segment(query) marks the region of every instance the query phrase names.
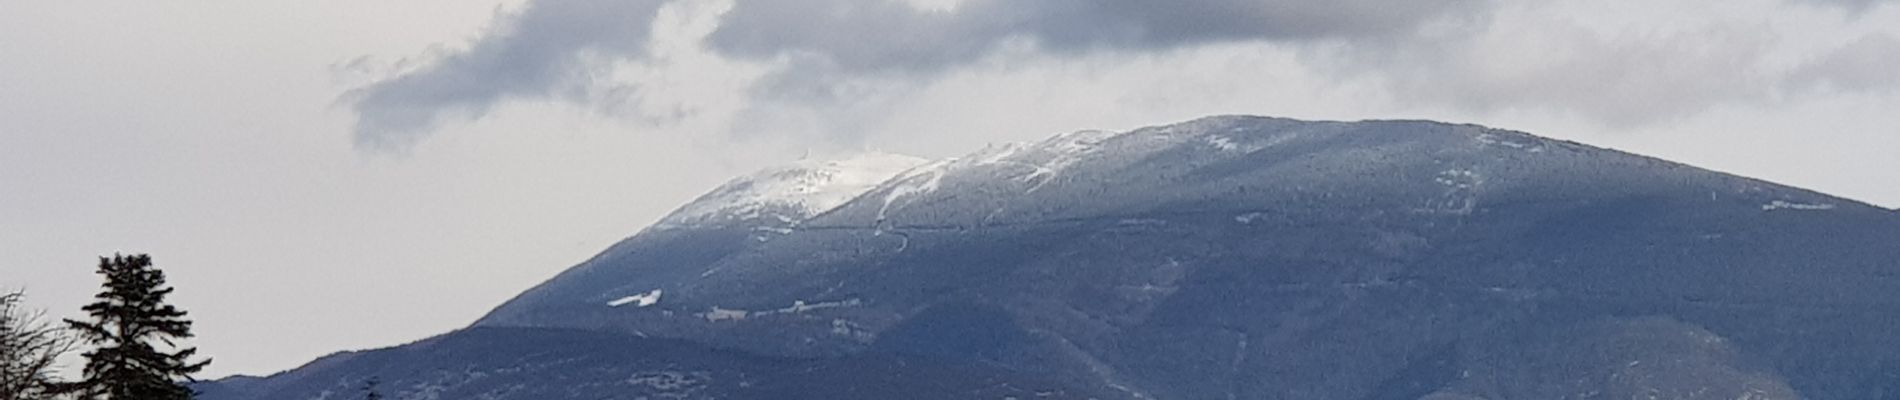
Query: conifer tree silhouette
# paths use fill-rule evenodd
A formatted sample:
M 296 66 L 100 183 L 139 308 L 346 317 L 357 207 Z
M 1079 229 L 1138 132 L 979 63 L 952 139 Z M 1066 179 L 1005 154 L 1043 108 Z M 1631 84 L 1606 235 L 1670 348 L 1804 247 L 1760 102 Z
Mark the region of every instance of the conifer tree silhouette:
M 144 254 L 125 256 L 115 254 L 112 258 L 101 257 L 97 272 L 105 278 L 102 291 L 95 296 L 97 301 L 82 308 L 90 315 L 86 321 L 65 320 L 93 349 L 83 354 L 88 361 L 84 370 L 84 379 L 72 388 L 81 399 L 138 400 L 189 400 L 194 393 L 180 381 L 191 380 L 190 375 L 201 371 L 211 360 L 192 361 L 196 348 L 177 348 L 175 341 L 192 337 L 190 320 L 185 319 L 186 312 L 166 303 L 165 297 L 175 290 L 166 286 L 165 273 L 153 266 L 150 256 Z

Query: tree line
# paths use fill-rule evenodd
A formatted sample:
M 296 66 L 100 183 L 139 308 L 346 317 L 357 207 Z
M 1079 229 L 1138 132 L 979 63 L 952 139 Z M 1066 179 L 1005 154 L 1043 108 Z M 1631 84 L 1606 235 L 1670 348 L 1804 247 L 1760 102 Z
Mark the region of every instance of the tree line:
M 189 400 L 195 395 L 186 384 L 211 361 L 197 357 L 197 349 L 176 345 L 179 341 L 193 337 L 187 313 L 165 301 L 174 289 L 168 286 L 164 272 L 153 265 L 150 255 L 100 257 L 96 272 L 105 279 L 93 302 L 81 308 L 86 318 L 51 321 L 44 312 L 25 309 L 22 291 L 0 293 L 0 400 Z M 58 358 L 79 351 L 86 361 L 81 379 L 73 381 L 63 380 Z

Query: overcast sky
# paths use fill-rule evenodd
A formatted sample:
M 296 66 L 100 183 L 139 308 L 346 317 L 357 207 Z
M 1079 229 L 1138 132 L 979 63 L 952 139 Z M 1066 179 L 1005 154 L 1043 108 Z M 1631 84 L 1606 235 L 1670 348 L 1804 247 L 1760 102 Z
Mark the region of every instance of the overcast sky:
M 960 0 L 407 0 L 123 2 L 0 0 L 0 287 L 27 289 L 32 304 L 71 317 L 95 290 L 94 257 L 118 251 L 152 253 L 179 289 L 173 298 L 198 321 L 196 344 L 216 359 L 205 376 L 273 373 L 334 351 L 398 344 L 464 326 L 495 305 L 652 222 L 668 211 L 735 174 L 813 154 L 876 150 L 940 157 L 1081 129 L 1121 130 L 1215 114 L 1253 114 L 1315 119 L 1423 118 L 1490 125 L 1652 155 L 1894 207 L 1900 200 L 1900 2 L 1879 0 Z

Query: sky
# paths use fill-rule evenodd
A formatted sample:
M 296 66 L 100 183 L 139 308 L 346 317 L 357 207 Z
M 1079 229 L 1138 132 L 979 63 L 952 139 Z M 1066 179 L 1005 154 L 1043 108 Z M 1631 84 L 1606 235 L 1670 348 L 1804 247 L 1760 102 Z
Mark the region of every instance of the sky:
M 1426 119 L 1483 124 L 1644 154 L 1830 193 L 1891 208 L 1900 200 L 1900 1 L 1888 0 L 1040 0 L 410 0 L 124 2 L 0 0 L 0 288 L 25 289 L 31 305 L 71 318 L 97 289 L 96 256 L 150 252 L 178 290 L 171 299 L 196 320 L 194 345 L 215 359 L 203 377 L 273 373 L 335 351 L 396 345 L 465 326 L 502 301 L 607 247 L 734 175 L 799 159 L 874 150 L 940 158 L 1081 129 L 1123 130 L 1217 114 L 1251 114 L 1313 119 Z

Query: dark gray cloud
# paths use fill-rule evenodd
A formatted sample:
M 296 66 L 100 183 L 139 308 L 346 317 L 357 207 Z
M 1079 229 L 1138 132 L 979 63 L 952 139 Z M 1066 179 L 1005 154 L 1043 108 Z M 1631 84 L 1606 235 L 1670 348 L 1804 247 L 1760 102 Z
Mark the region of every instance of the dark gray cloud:
M 586 57 L 641 58 L 650 32 L 650 25 L 662 0 L 599 1 L 595 0 L 536 0 L 518 12 L 504 17 L 492 30 L 463 50 L 440 57 L 418 70 L 390 78 L 346 94 L 346 98 L 356 115 L 355 138 L 359 147 L 403 147 L 428 134 L 442 117 L 459 113 L 478 117 L 497 102 L 511 98 L 548 98 L 584 92 L 592 79 Z
M 757 60 L 790 58 L 794 64 L 761 83 L 758 92 L 783 98 L 807 95 L 842 80 L 874 75 L 933 73 L 974 62 L 1012 41 L 1021 41 L 1049 53 L 1070 55 L 1106 51 L 1152 51 L 1216 42 L 1255 41 L 1310 41 L 1403 33 L 1434 17 L 1470 7 L 1483 0 L 1423 0 L 1396 2 L 1377 0 L 1041 0 L 1037 1 L 969 0 L 947 11 L 925 10 L 897 0 L 737 0 L 708 40 L 709 48 L 726 57 Z M 429 133 L 442 118 L 457 116 L 478 117 L 497 102 L 512 98 L 551 98 L 588 90 L 590 68 L 598 61 L 642 59 L 656 10 L 669 0 L 537 0 L 504 20 L 465 50 L 444 56 L 420 69 L 371 84 L 345 96 L 357 116 L 356 140 L 363 147 L 404 146 Z
M 863 124 L 886 112 L 878 106 L 932 82 L 936 75 L 974 64 L 1008 50 L 1027 50 L 1038 55 L 1070 58 L 1109 53 L 1159 53 L 1209 44 L 1247 42 L 1308 43 L 1336 40 L 1383 39 L 1402 36 L 1439 17 L 1478 13 L 1483 0 L 1426 0 L 1391 3 L 1379 0 L 1035 0 L 965 0 L 948 10 L 923 9 L 900 1 L 828 0 L 741 1 L 724 15 L 719 26 L 705 41 L 710 49 L 726 57 L 759 61 L 785 61 L 781 68 L 756 81 L 749 95 L 751 107 L 734 118 L 747 132 L 799 122 L 835 141 L 848 142 L 864 138 Z M 788 109 L 815 116 L 785 119 Z
M 1474 8 L 1478 0 L 1427 0 L 1396 2 L 1376 0 L 1205 0 L 1183 1 L 1122 0 L 1043 0 L 1039 1 L 969 0 L 949 11 L 923 10 L 900 2 L 819 0 L 744 1 L 730 11 L 709 40 L 714 48 L 730 56 L 759 59 L 793 56 L 813 57 L 850 71 L 895 72 L 933 71 L 971 62 L 1010 40 L 1021 40 L 1047 52 L 1063 54 L 1124 50 L 1160 50 L 1208 43 L 1250 41 L 1303 41 L 1374 36 L 1409 32 L 1434 17 Z
M 1783 80 L 1799 79 L 1808 86 L 1877 86 L 1890 75 L 1860 68 L 1888 59 L 1891 45 L 1872 41 L 1815 63 L 1791 79 L 1763 63 L 1775 39 L 1751 24 L 1728 21 L 1702 29 L 1658 29 L 1661 33 L 1595 32 L 1578 21 L 1616 16 L 1561 12 L 1564 1 L 1427 0 L 964 0 L 946 9 L 925 9 L 901 0 L 735 0 L 701 44 L 718 58 L 770 62 L 775 68 L 751 84 L 747 107 L 776 109 L 743 111 L 738 119 L 810 110 L 876 114 L 857 104 L 935 82 L 945 72 L 1018 54 L 1075 58 L 1108 54 L 1153 55 L 1215 43 L 1273 43 L 1306 52 L 1305 62 L 1343 81 L 1368 77 L 1383 82 L 1399 101 L 1481 110 L 1540 108 L 1627 127 L 1670 120 L 1719 106 L 1772 96 Z M 650 61 L 646 49 L 658 8 L 684 0 L 532 0 L 526 8 L 505 18 L 466 49 L 433 60 L 424 67 L 363 87 L 346 98 L 357 114 L 356 138 L 364 147 L 408 145 L 429 132 L 446 117 L 479 117 L 497 102 L 515 98 L 554 98 L 580 101 L 596 107 L 666 107 L 641 101 L 639 83 L 603 82 L 592 74 L 617 61 Z M 1898 0 L 1785 0 L 1862 12 L 1891 5 Z M 1328 51 L 1350 55 L 1337 65 L 1326 65 Z M 770 122 L 736 121 L 769 127 Z

